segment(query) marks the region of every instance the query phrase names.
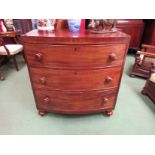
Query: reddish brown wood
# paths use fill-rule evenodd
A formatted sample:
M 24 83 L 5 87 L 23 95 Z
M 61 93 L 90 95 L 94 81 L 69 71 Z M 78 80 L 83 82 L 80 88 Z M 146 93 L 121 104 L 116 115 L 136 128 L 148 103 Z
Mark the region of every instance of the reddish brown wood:
M 86 44 L 93 45 L 100 45 L 115 44 L 113 43 L 119 44 L 124 43 L 128 44 L 129 42 L 129 37 L 128 35 L 124 33 L 119 31 L 115 33 L 96 34 L 91 32 L 92 31 L 86 30 L 82 31 L 78 33 L 73 33 L 68 30 L 60 30 L 53 32 L 40 32 L 37 30 L 33 30 L 23 35 L 22 36 L 23 41 L 31 44 L 36 43 L 46 44 L 55 45 L 88 45 Z
M 108 116 L 111 116 L 113 113 L 112 109 L 111 111 L 107 111 L 104 113 Z
M 34 30 L 22 36 L 24 44 L 25 53 L 28 64 L 29 73 L 37 107 L 41 114 L 45 112 L 55 112 L 69 114 L 82 114 L 102 112 L 108 112 L 109 115 L 114 108 L 116 103 L 116 102 L 122 74 L 125 58 L 129 43 L 129 36 L 121 32 L 102 34 L 94 34 L 89 31 L 84 31 L 77 33 L 72 33 L 66 30 L 62 31 L 40 33 L 36 30 Z
M 155 74 L 155 63 L 153 63 L 151 68 L 150 71 L 149 77 L 146 82 L 144 87 L 141 93 L 144 95 L 147 95 L 153 102 L 155 105 L 155 82 L 151 81 L 150 78 L 152 74 Z
M 39 110 L 38 112 L 40 116 L 44 116 L 45 115 L 45 111 L 43 111 Z
M 132 77 L 139 76 L 139 77 L 148 78 L 149 76 L 152 63 L 155 61 L 155 46 L 146 45 L 142 45 L 142 51 L 137 51 L 135 58 L 135 62 L 132 69 L 130 76 Z M 140 58 L 140 55 L 143 55 L 143 59 Z
M 82 45 L 84 46 L 78 45 L 54 45 L 42 44 L 38 45 L 30 44 L 26 44 L 25 47 L 26 54 L 28 58 L 28 63 L 32 66 L 40 66 L 56 68 L 82 68 L 84 67 L 89 68 L 87 67 L 99 68 L 115 66 L 121 66 L 123 62 L 124 52 L 126 48 L 126 46 L 127 45 L 119 43 L 121 44 L 113 44 L 115 45 L 110 44 L 92 45 L 93 44 L 87 45 Z M 54 57 L 49 55 L 54 55 Z M 62 55 L 63 52 L 63 57 Z
M 143 20 L 131 19 L 121 19 L 116 20 L 116 27 L 120 29 L 122 32 L 126 32 L 125 33 L 130 35 L 131 37 L 129 48 L 134 49 L 139 49 L 142 38 L 143 33 L 144 29 L 144 25 Z
M 110 88 L 117 87 L 119 82 L 120 76 L 119 72 L 120 74 L 121 68 L 119 67 L 106 69 L 90 70 L 65 70 L 59 69 L 59 70 L 44 68 L 36 68 L 32 67 L 31 66 L 30 71 L 33 76 L 32 77 L 32 81 L 35 88 L 46 88 L 54 90 L 69 90 L 73 91 L 78 90 L 95 90 L 106 89 Z M 42 81 L 39 80 L 42 79 Z
M 39 109 L 43 109 L 46 111 L 63 113 L 70 114 L 80 114 L 104 111 L 107 109 L 113 109 L 115 98 L 116 100 L 116 95 L 117 89 L 110 89 L 106 91 L 90 91 L 84 92 L 86 91 L 81 92 L 75 91 L 74 92 L 60 91 L 50 90 L 52 91 L 46 90 L 41 90 L 35 90 L 35 92 L 37 103 Z M 109 100 L 106 102 L 104 101 L 105 97 Z
M 155 20 L 153 19 L 151 20 L 145 20 L 145 26 L 144 35 L 143 36 L 142 43 L 153 45 L 155 45 Z
M 155 105 L 155 92 L 154 94 L 155 90 L 155 83 L 152 82 L 148 80 L 145 85 L 145 86 L 142 91 L 141 93 L 144 95 L 148 96 L 153 102 Z
M 0 81 L 6 80 L 5 79 L 5 78 L 1 73 L 0 75 Z

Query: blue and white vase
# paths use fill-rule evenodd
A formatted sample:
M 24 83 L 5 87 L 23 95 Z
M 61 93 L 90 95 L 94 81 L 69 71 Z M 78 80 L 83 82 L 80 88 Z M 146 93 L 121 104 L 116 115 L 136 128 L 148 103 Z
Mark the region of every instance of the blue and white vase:
M 79 32 L 81 23 L 81 19 L 69 19 L 67 20 L 68 22 L 69 30 L 72 32 Z

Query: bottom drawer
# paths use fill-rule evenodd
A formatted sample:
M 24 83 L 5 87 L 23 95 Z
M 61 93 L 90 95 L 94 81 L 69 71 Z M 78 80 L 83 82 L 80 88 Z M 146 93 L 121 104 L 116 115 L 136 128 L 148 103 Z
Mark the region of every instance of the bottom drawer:
M 111 90 L 101 91 L 81 92 L 68 92 L 56 91 L 36 90 L 35 93 L 38 111 L 39 110 L 50 112 L 54 112 L 76 114 L 80 114 L 103 111 L 109 109 L 113 109 L 114 107 L 117 94 L 117 90 L 115 89 Z

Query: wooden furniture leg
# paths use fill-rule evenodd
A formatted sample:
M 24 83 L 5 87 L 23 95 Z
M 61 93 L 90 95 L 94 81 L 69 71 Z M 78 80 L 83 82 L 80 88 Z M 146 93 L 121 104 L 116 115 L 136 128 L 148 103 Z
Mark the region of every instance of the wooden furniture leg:
M 0 75 L 0 81 L 6 80 L 5 79 L 5 78 L 1 73 Z
M 24 53 L 25 52 L 22 52 L 23 58 L 26 64 L 26 59 Z
M 39 110 L 38 113 L 40 116 L 44 116 L 45 115 L 45 111 L 43 111 Z
M 105 111 L 105 113 L 107 116 L 111 116 L 113 113 L 113 111 L 111 110 L 107 111 Z
M 14 64 L 16 68 L 17 71 L 19 71 L 18 65 L 16 60 L 16 56 L 14 54 L 13 58 Z

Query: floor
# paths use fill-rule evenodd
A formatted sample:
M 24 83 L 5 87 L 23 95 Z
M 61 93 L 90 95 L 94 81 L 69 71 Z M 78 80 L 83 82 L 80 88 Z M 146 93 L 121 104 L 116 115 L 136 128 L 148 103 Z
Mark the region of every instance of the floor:
M 140 78 L 133 78 L 129 77 L 131 67 L 134 62 L 134 55 L 127 55 L 125 67 L 118 98 L 114 113 L 111 117 L 105 117 L 102 113 L 98 114 L 79 116 L 72 116 L 49 113 L 43 117 L 39 116 L 36 109 L 31 87 L 27 67 L 19 54 L 18 59 L 20 68 L 19 72 L 16 71 L 12 63 L 10 62 L 6 65 L 0 68 L 0 72 L 6 77 L 6 81 L 0 81 L 0 134 L 8 135 L 13 134 L 32 135 L 36 134 L 42 135 L 51 134 L 49 135 L 58 134 L 62 135 L 66 134 L 97 135 L 101 134 L 106 135 L 138 134 L 155 134 L 155 106 L 150 100 L 150 99 L 140 93 L 145 83 L 145 80 Z

